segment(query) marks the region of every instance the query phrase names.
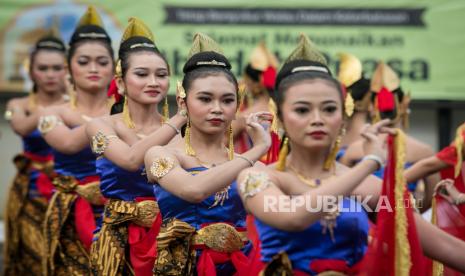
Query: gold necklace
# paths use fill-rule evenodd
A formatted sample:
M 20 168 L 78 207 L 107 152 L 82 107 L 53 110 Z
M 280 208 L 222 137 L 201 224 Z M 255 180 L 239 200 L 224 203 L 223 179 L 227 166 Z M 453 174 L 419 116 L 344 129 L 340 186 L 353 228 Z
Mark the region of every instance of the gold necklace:
M 335 242 L 335 235 L 334 230 L 338 224 L 336 222 L 339 215 L 340 215 L 339 204 L 337 203 L 332 209 L 324 213 L 322 218 L 320 220 L 320 224 L 322 227 L 322 235 L 329 233 L 332 241 Z M 313 188 L 317 187 L 322 184 L 322 179 L 309 179 L 300 173 L 292 166 L 288 165 L 287 167 L 303 182 Z M 325 179 L 333 177 L 331 176 Z
M 229 193 L 230 185 L 228 185 L 228 186 L 215 193 L 214 200 L 213 204 L 209 207 L 209 209 L 219 205 L 222 206 L 227 199 L 229 198 Z M 194 157 L 200 165 L 206 168 L 212 168 L 227 162 L 227 161 L 222 162 L 217 164 L 215 163 L 210 164 L 211 166 L 212 167 L 206 166 L 205 162 L 204 162 L 198 158 L 196 154 L 192 155 L 188 155 Z M 227 149 L 226 152 L 227 154 Z
M 288 167 L 290 170 L 292 172 L 303 182 L 313 188 L 317 187 L 321 184 L 321 180 L 317 178 L 318 179 L 310 179 L 306 177 L 297 171 L 293 166 L 289 165 L 288 166 Z
M 204 167 L 209 168 L 215 167 L 219 165 L 223 164 L 228 161 L 223 161 L 219 163 L 210 163 L 203 161 L 195 154 L 191 155 L 188 155 L 194 157 L 199 164 Z M 228 153 L 227 148 L 224 148 L 225 152 Z

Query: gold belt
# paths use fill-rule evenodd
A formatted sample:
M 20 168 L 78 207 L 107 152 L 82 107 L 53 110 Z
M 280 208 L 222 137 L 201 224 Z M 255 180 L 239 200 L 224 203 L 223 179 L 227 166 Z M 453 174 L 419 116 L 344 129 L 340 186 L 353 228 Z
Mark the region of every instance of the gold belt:
M 234 227 L 228 224 L 224 223 L 215 223 L 204 227 L 197 231 L 192 238 L 192 245 L 197 246 L 205 246 L 219 252 L 229 253 L 241 250 L 244 246 L 244 245 L 248 240 L 246 231 L 242 232 L 237 231 Z
M 50 173 L 53 169 L 54 164 L 52 160 L 44 162 L 32 161 L 31 160 L 31 165 L 30 163 L 31 168 L 42 171 L 50 171 Z
M 104 205 L 104 198 L 100 190 L 99 186 L 100 182 L 96 181 L 90 182 L 83 185 L 80 185 L 79 181 L 73 176 L 68 176 L 60 175 L 53 178 L 52 182 L 56 189 L 61 192 L 65 193 L 69 193 L 76 192 L 80 196 L 90 203 L 94 205 Z
M 104 219 L 105 223 L 119 223 L 125 221 L 131 221 L 138 225 L 149 228 L 151 227 L 156 217 L 159 212 L 159 208 L 157 202 L 153 200 L 145 200 L 138 202 L 132 202 L 115 199 L 111 199 L 106 206 L 105 217 Z

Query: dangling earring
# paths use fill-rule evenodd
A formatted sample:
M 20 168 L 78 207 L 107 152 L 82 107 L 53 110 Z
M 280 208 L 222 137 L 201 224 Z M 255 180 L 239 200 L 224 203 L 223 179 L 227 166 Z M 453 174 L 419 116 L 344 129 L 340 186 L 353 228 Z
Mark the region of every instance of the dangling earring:
M 168 96 L 166 96 L 164 100 L 163 111 L 163 122 L 165 122 L 169 120 L 169 109 L 168 100 Z
M 77 97 L 75 89 L 74 90 L 74 86 L 73 84 L 73 88 L 70 92 L 69 90 L 69 98 L 71 109 L 75 110 L 76 108 L 77 110 Z
M 276 169 L 280 171 L 284 171 L 286 168 L 286 160 L 289 150 L 288 141 L 288 137 L 285 137 L 283 143 L 283 145 L 279 153 L 278 161 L 276 167 Z
M 122 114 L 124 123 L 125 123 L 128 128 L 133 129 L 135 128 L 135 125 L 131 118 L 128 106 L 127 94 L 124 98 L 124 102 Z
M 68 74 L 67 78 L 69 79 L 65 80 L 69 83 L 69 88 L 71 89 L 67 89 L 68 91 L 69 101 L 71 109 L 75 110 L 77 107 L 77 98 L 74 81 L 73 80 L 71 76 L 71 75 Z
M 185 151 L 187 155 L 191 156 L 195 156 L 196 154 L 194 150 L 191 145 L 190 141 L 191 137 L 191 123 L 190 118 L 188 118 L 187 125 L 185 131 L 185 138 L 184 136 L 185 144 Z
M 324 163 L 324 170 L 329 170 L 334 165 L 336 158 L 338 151 L 339 153 L 340 146 L 342 142 L 342 138 L 345 134 L 345 127 L 341 128 L 340 133 L 337 137 L 334 145 L 331 149 L 329 154 L 326 159 Z
M 380 111 L 379 112 L 377 97 L 374 102 L 374 115 L 372 117 L 372 123 L 376 123 L 380 121 L 381 120 Z
M 232 124 L 229 127 L 228 131 L 229 143 L 228 156 L 229 154 L 229 160 L 233 160 L 234 158 L 234 144 Z

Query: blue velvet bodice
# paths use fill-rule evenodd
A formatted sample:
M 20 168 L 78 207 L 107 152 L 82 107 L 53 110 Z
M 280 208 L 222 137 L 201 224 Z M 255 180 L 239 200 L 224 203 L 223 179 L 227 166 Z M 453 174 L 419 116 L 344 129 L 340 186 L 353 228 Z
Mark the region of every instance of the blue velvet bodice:
M 292 232 L 284 231 L 274 228 L 255 218 L 255 223 L 261 242 L 261 251 L 262 261 L 267 262 L 271 261 L 271 258 L 282 251 L 286 252 L 291 260 L 293 269 L 298 270 L 314 275 L 316 273 L 310 269 L 311 261 L 317 259 L 331 259 L 344 260 L 349 267 L 361 260 L 366 251 L 369 226 L 367 214 L 359 203 L 349 198 L 344 198 L 339 206 L 345 208 L 357 207 L 348 211 L 341 210 L 340 214 L 337 218 L 337 225 L 334 229 L 334 242 L 329 233 L 322 234 L 322 227 L 320 222 L 316 222 L 305 230 L 300 232 Z
M 201 228 L 202 224 L 221 222 L 226 222 L 230 223 L 236 227 L 245 227 L 246 225 L 245 221 L 246 213 L 237 190 L 237 185 L 235 181 L 230 186 L 228 198 L 223 205 L 218 205 L 211 208 L 211 207 L 215 201 L 215 194 L 209 197 L 200 203 L 197 204 L 186 201 L 173 195 L 164 189 L 159 185 L 154 185 L 154 193 L 159 205 L 164 220 L 174 218 L 184 221 L 197 229 Z M 197 167 L 186 170 L 194 175 L 197 173 L 205 170 L 208 168 L 200 167 Z
M 158 203 L 164 221 L 175 218 L 185 222 L 196 228 L 198 230 L 204 225 L 213 223 L 224 222 L 228 223 L 237 228 L 246 228 L 246 212 L 242 204 L 237 188 L 237 183 L 233 181 L 228 191 L 228 197 L 223 203 L 223 205 L 218 205 L 211 207 L 215 201 L 215 195 L 211 196 L 199 203 L 191 203 L 180 198 L 172 194 L 159 185 L 154 185 L 154 193 Z M 225 263 L 216 265 L 217 275 L 233 275 L 235 271 L 230 261 Z M 186 170 L 194 175 L 208 169 L 204 167 L 197 167 Z M 242 250 L 246 255 L 251 250 L 251 243 L 248 243 Z M 197 250 L 197 258 L 202 254 L 202 250 Z
M 22 137 L 23 151 L 26 153 L 30 153 L 37 156 L 44 157 L 48 156 L 52 154 L 52 149 L 47 143 L 44 139 L 39 131 L 36 129 L 28 135 Z M 37 169 L 30 169 L 29 174 L 28 198 L 34 198 L 42 196 L 38 192 L 36 183 L 40 173 Z
M 41 156 L 46 156 L 52 154 L 52 150 L 51 148 L 44 139 L 39 131 L 37 129 L 32 132 L 26 136 L 22 137 L 23 151 L 26 152 Z
M 100 188 L 103 195 L 107 198 L 118 199 L 126 201 L 134 201 L 136 197 L 153 197 L 153 185 L 149 183 L 142 166 L 137 172 L 131 172 L 123 169 L 104 157 L 101 157 L 96 160 L 97 171 L 100 176 Z
M 55 164 L 54 168 L 57 173 L 63 175 L 68 175 L 73 176 L 79 180 L 83 180 L 85 177 L 97 175 L 96 168 L 95 160 L 95 156 L 89 146 L 88 147 L 74 154 L 66 154 L 53 150 Z

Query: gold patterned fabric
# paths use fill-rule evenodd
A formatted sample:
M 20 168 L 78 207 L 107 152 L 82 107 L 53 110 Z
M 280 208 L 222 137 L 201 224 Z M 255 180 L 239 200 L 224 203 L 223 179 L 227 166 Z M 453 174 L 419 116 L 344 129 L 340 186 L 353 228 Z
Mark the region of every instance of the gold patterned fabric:
M 105 207 L 103 223 L 96 241 L 92 243 L 91 258 L 92 271 L 94 275 L 110 276 L 119 275 L 135 275 L 133 268 L 132 268 L 128 254 L 128 227 L 129 223 L 134 223 L 143 227 L 150 228 L 159 213 L 158 204 L 153 200 L 146 200 L 138 202 L 131 202 L 114 199 L 110 199 Z
M 293 272 L 292 264 L 286 252 L 283 251 L 279 253 L 272 257 L 271 261 L 267 263 L 259 274 L 259 276 L 290 276 L 294 275 L 294 270 Z M 344 276 L 348 274 L 337 271 L 329 270 L 315 274 L 318 276 Z
M 279 254 L 275 255 L 269 263 L 267 263 L 260 273 L 259 276 L 292 276 L 293 274 L 292 266 L 291 262 L 288 257 L 288 255 L 284 252 L 280 252 Z
M 184 222 L 179 220 L 172 220 L 167 222 L 163 225 L 157 238 L 157 258 L 154 267 L 154 275 L 194 275 L 195 268 L 196 251 L 192 249 L 191 240 L 195 233 L 195 228 Z
M 245 232 L 239 232 L 231 225 L 224 223 L 214 223 L 197 230 L 187 223 L 176 219 L 168 221 L 163 225 L 157 238 L 157 251 L 158 253 L 154 268 L 154 275 L 194 275 L 196 264 L 196 248 L 208 248 L 223 253 L 231 253 L 240 251 L 248 240 Z
M 40 167 L 44 171 L 48 171 L 49 167 L 45 165 L 54 166 L 51 162 L 45 162 L 41 163 L 33 161 L 21 154 L 14 157 L 14 162 L 17 169 L 17 173 L 10 188 L 6 204 L 5 223 L 4 267 L 4 275 L 41 275 L 42 243 L 43 238 L 42 233 L 42 224 L 47 206 L 47 202 L 46 198 L 38 196 L 33 198 L 28 198 L 31 168 L 36 170 Z
M 103 199 L 98 188 L 99 182 L 88 183 L 84 186 L 80 186 L 78 180 L 71 176 L 64 176 L 60 175 L 53 178 L 53 184 L 56 190 L 49 204 L 45 218 L 44 229 L 44 256 L 42 265 L 44 275 L 90 275 L 90 261 L 88 252 L 80 240 L 77 233 L 75 224 L 73 208 L 76 201 L 79 196 L 96 205 L 102 205 Z

